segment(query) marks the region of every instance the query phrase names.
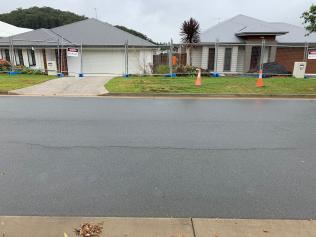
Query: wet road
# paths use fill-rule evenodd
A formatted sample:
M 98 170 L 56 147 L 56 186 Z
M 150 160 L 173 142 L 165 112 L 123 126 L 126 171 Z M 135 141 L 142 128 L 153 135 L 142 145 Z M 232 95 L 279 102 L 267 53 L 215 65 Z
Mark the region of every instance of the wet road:
M 304 100 L 228 100 L 151 99 L 70 98 L 0 97 L 0 215 L 118 216 L 256 218 L 316 219 L 316 101 Z

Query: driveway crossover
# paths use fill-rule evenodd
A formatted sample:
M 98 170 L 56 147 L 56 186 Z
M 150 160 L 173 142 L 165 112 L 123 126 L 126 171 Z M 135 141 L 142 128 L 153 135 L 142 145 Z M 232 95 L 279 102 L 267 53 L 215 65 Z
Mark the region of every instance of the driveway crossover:
M 31 95 L 54 96 L 95 96 L 104 94 L 108 93 L 104 86 L 108 81 L 112 79 L 112 77 L 87 77 L 83 78 L 67 77 L 55 79 L 36 85 L 29 87 L 8 92 L 10 94 L 23 95 Z

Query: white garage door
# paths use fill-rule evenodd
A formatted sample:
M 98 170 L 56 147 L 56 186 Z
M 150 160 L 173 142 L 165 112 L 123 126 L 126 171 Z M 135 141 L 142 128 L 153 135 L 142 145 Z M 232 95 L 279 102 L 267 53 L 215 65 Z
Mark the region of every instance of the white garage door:
M 90 50 L 85 50 L 83 54 L 83 70 L 85 74 L 120 74 L 120 75 L 124 73 L 125 66 L 124 51 L 122 50 L 118 50 L 112 49 L 114 50 L 94 49 L 88 49 Z

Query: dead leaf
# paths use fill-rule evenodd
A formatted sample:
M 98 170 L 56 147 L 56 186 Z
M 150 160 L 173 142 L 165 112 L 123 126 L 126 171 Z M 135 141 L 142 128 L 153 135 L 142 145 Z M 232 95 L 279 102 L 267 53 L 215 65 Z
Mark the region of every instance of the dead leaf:
M 77 235 L 83 237 L 97 237 L 101 234 L 103 229 L 102 224 L 96 224 L 86 223 L 82 225 L 81 226 L 79 229 L 76 229 L 74 230 Z

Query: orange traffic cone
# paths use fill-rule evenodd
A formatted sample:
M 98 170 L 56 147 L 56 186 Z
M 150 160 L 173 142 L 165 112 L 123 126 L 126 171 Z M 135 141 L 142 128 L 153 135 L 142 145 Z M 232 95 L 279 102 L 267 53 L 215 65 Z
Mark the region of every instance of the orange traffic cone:
M 263 79 L 263 72 L 261 69 L 259 72 L 259 77 L 256 84 L 257 87 L 263 87 L 264 86 Z
M 195 83 L 195 86 L 201 86 L 202 84 L 201 73 L 201 69 L 197 69 L 198 73 Z

